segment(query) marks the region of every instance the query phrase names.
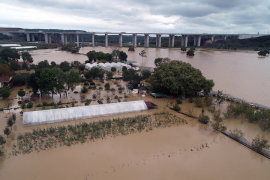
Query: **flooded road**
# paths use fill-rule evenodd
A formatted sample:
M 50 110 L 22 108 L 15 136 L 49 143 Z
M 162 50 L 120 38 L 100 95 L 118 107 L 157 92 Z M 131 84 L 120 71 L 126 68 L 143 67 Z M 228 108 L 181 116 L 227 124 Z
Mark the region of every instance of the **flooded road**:
M 258 56 L 256 51 L 245 51 L 201 49 L 196 49 L 194 57 L 187 57 L 185 53 L 181 52 L 179 48 L 170 49 L 162 48 L 135 48 L 135 52 L 128 52 L 128 48 L 119 48 L 128 54 L 128 60 L 136 62 L 139 66 L 155 67 L 154 62 L 155 58 L 162 57 L 168 57 L 172 60 L 179 60 L 190 63 L 194 67 L 200 69 L 205 77 L 208 79 L 213 79 L 215 83 L 213 90 L 223 90 L 223 92 L 248 101 L 258 103 L 263 105 L 270 106 L 270 98 L 269 94 L 270 84 L 270 73 L 269 69 L 270 65 L 270 58 L 268 57 L 262 58 Z M 68 52 L 52 50 L 51 48 L 47 50 L 39 50 L 31 51 L 35 63 L 47 59 L 49 62 L 54 61 L 59 63 L 65 60 L 70 62 L 77 60 L 83 63 L 87 60 L 87 57 L 83 55 L 72 54 Z M 86 54 L 89 50 L 102 51 L 105 53 L 110 53 L 113 49 L 110 47 L 85 47 L 80 50 L 80 54 Z M 139 55 L 140 50 L 145 50 L 147 57 L 142 59 Z

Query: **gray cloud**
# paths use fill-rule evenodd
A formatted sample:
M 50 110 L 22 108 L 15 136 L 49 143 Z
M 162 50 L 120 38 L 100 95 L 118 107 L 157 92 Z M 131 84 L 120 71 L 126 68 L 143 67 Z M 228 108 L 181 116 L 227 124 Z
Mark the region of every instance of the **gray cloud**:
M 205 0 L 183 0 L 179 1 L 171 0 L 124 0 L 126 1 L 118 0 L 109 1 L 107 0 L 52 0 L 12 0 L 0 2 L 1 7 L 5 5 L 9 8 L 12 7 L 12 9 L 6 12 L 11 14 L 7 15 L 0 12 L 0 22 L 7 26 L 15 24 L 19 25 L 25 28 L 29 27 L 38 26 L 42 28 L 50 27 L 65 28 L 71 29 L 72 28 L 80 29 L 84 28 L 94 30 L 114 29 L 120 31 L 130 31 L 137 29 L 140 31 L 163 31 L 168 30 L 178 32 L 182 29 L 186 31 L 194 31 L 194 29 L 199 29 L 203 31 L 215 31 L 220 32 L 224 30 L 229 31 L 234 31 L 247 30 L 251 32 L 255 32 L 260 30 L 259 28 L 269 29 L 269 24 L 270 15 L 269 11 L 270 7 L 270 0 L 261 0 L 260 2 L 252 0 Z M 12 11 L 20 11 L 24 15 L 19 18 L 12 17 Z M 41 11 L 37 14 L 32 14 L 31 10 L 36 11 Z M 43 19 L 40 23 L 40 15 Z M 52 19 L 46 19 L 47 16 Z M 38 18 L 31 18 L 37 16 Z

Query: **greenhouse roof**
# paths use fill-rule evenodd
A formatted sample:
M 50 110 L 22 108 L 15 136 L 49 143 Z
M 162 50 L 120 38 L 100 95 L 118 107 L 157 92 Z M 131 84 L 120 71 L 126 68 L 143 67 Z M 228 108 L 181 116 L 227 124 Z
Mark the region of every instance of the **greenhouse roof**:
M 30 126 L 46 124 L 53 123 L 68 121 L 84 119 L 106 116 L 121 114 L 135 112 L 143 111 L 148 109 L 144 101 L 140 100 L 138 101 L 121 102 L 117 103 L 103 104 L 87 106 L 74 107 L 59 109 L 54 109 L 37 111 L 25 112 L 23 114 L 23 126 Z

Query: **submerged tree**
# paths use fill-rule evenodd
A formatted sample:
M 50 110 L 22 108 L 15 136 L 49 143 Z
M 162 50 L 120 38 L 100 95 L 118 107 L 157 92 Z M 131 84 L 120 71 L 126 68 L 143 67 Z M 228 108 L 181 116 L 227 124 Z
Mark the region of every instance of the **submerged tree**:
M 255 138 L 254 140 L 253 138 L 252 145 L 253 147 L 259 151 L 262 151 L 263 148 L 269 149 L 270 147 L 269 142 L 265 137 L 264 135 L 260 136 L 258 134 Z
M 142 61 L 144 57 L 147 57 L 146 54 L 145 50 L 143 50 L 138 54 L 142 57 Z
M 200 70 L 193 67 L 188 63 L 183 62 L 174 60 L 169 63 L 161 63 L 160 67 L 158 67 L 154 69 L 154 73 L 151 75 L 150 82 L 152 86 L 153 90 L 153 92 L 161 92 L 168 93 L 176 95 L 182 95 L 188 97 L 192 95 L 195 95 L 195 93 L 200 91 L 203 90 L 205 95 L 209 94 L 210 91 L 214 85 L 214 82 L 211 80 L 207 80 L 202 74 Z

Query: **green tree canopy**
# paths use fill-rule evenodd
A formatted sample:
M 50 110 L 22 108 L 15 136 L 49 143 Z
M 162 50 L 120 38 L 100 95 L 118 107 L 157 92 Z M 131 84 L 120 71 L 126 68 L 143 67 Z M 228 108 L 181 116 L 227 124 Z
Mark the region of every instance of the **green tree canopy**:
M 23 51 L 22 56 L 23 61 L 30 61 L 28 62 L 33 63 L 33 59 L 30 53 L 26 52 L 24 52 Z
M 7 76 L 12 76 L 13 74 L 13 73 L 10 69 L 10 67 L 6 64 L 0 64 L 0 77 Z
M 37 73 L 41 71 L 36 71 L 38 72 L 34 73 L 30 74 L 30 75 L 27 81 L 28 86 L 30 86 L 31 87 L 34 94 L 37 94 L 37 92 L 39 89 L 39 85 L 36 80 L 36 77 L 40 76 L 39 75 L 39 73 Z
M 56 85 L 56 80 L 55 73 L 52 69 L 48 68 L 46 68 L 42 70 L 39 76 L 36 76 L 35 79 L 38 84 L 41 94 L 49 94 L 51 93 L 53 97 L 53 94 L 55 94 L 55 89 L 54 89 Z
M 25 96 L 25 91 L 21 90 L 19 90 L 18 93 L 19 96 L 21 97 Z
M 93 49 L 93 51 L 90 51 L 86 54 L 91 64 L 92 60 L 96 59 L 96 53 Z
M 21 68 L 17 61 L 13 60 L 11 60 L 9 65 L 11 69 L 11 70 L 16 71 L 20 69 Z
M 190 49 L 190 50 L 187 51 L 186 55 L 189 56 L 194 56 L 194 51 Z
M 9 97 L 11 93 L 10 87 L 8 86 L 6 86 L 0 89 L 1 98 L 2 97 L 5 99 Z
M 195 94 L 197 92 L 203 90 L 205 94 L 208 94 L 214 85 L 214 82 L 211 80 L 207 80 L 202 74 L 200 70 L 193 67 L 188 63 L 183 62 L 174 60 L 169 63 L 162 63 L 159 68 L 155 68 L 154 72 L 150 79 L 150 82 L 152 86 L 154 92 L 161 92 L 168 93 L 176 95 L 182 95 L 188 97 Z
M 67 95 L 67 91 L 70 90 L 74 91 L 74 90 L 76 86 L 76 84 L 80 83 L 81 79 L 81 78 L 78 71 L 77 71 L 73 69 L 71 69 L 68 73 L 67 71 L 66 78 L 66 93 Z
M 7 63 L 11 61 L 12 60 L 14 60 L 19 61 L 17 60 L 21 57 L 20 56 L 17 51 L 13 50 L 9 48 L 5 48 L 1 51 L 0 52 L 0 59 L 2 62 L 6 62 Z
M 122 61 L 127 61 L 127 58 L 128 56 L 125 52 L 121 51 L 119 53 L 119 59 Z
M 60 67 L 64 73 L 65 72 L 66 72 L 70 70 L 71 68 L 70 64 L 66 61 L 60 63 Z
M 53 68 L 52 70 L 53 70 L 55 75 L 56 81 L 55 87 L 56 93 L 60 94 L 60 99 L 61 97 L 61 93 L 64 92 L 65 86 L 64 88 L 65 81 L 65 77 L 66 77 L 64 73 L 61 69 L 57 68 Z

